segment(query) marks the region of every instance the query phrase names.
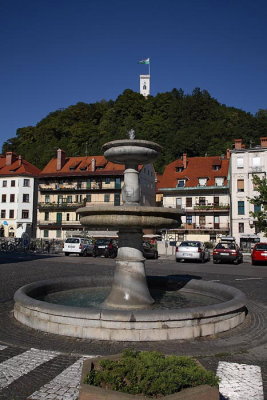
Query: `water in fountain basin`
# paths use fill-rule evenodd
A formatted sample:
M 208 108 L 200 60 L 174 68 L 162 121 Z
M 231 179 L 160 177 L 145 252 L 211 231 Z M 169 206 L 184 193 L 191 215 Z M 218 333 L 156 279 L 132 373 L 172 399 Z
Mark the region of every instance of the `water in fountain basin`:
M 80 288 L 62 291 L 51 293 L 37 299 L 51 303 L 75 307 L 99 307 L 101 303 L 105 300 L 110 291 L 110 287 L 99 287 L 95 288 Z M 150 307 L 153 309 L 169 309 L 193 307 L 215 304 L 219 302 L 218 299 L 206 295 L 186 292 L 184 291 L 167 291 L 156 289 L 151 290 L 151 294 L 155 301 L 155 303 Z

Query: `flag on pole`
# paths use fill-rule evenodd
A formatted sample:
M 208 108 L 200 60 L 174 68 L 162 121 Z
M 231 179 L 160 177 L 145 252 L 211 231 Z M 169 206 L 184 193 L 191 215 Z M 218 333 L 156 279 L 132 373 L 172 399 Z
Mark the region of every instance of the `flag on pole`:
M 137 63 L 141 64 L 145 64 L 149 65 L 150 63 L 150 58 L 149 58 L 142 60 Z

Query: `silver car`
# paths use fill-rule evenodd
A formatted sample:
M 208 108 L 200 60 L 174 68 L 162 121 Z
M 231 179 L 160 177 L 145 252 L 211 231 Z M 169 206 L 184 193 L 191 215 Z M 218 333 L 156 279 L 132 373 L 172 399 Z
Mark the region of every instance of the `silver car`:
M 176 246 L 176 260 L 177 262 L 181 261 L 190 260 L 197 260 L 201 262 L 209 261 L 210 257 L 210 253 L 208 249 L 204 244 L 204 243 L 199 241 L 195 241 L 187 240 L 189 241 L 184 241 L 178 246 Z

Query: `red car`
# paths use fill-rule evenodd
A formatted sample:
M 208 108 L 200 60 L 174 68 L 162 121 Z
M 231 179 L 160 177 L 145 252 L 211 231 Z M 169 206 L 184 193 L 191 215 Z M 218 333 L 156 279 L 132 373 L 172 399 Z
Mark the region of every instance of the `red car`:
M 251 253 L 251 255 L 252 265 L 256 265 L 259 262 L 263 262 L 267 263 L 267 243 L 256 243 Z

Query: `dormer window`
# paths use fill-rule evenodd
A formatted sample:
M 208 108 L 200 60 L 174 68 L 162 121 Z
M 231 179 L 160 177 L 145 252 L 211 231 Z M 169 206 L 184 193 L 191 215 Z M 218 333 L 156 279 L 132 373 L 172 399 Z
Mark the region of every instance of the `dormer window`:
M 177 187 L 184 187 L 185 185 L 185 181 L 183 178 L 182 180 L 178 180 L 177 183 Z
M 206 186 L 208 178 L 204 177 L 206 178 L 198 178 L 199 184 L 199 186 Z
M 183 166 L 178 166 L 180 167 L 176 167 L 176 172 L 183 172 L 184 168 Z
M 220 170 L 221 168 L 221 166 L 219 165 L 213 165 L 212 168 L 214 170 Z
M 223 186 L 224 181 L 224 177 L 216 177 L 215 180 L 215 185 L 218 186 Z

